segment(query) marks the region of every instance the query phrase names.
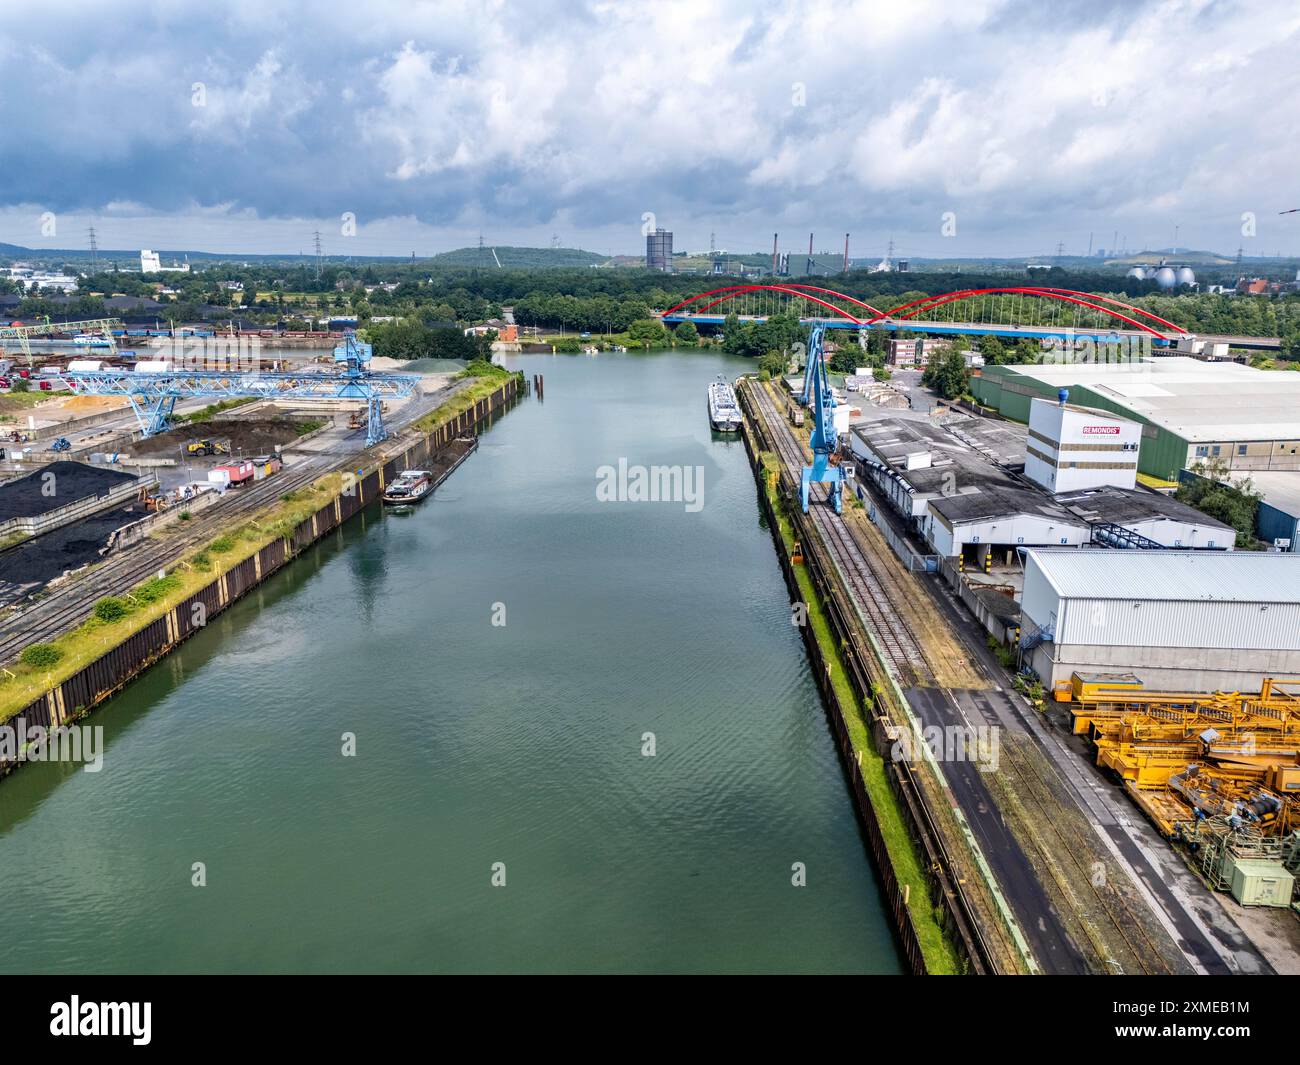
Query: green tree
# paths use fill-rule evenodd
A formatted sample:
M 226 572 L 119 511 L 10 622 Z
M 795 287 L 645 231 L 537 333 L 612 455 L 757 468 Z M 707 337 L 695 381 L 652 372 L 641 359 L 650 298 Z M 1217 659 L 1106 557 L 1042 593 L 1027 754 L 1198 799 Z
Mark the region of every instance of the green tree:
M 1255 526 L 1258 504 L 1263 495 L 1255 489 L 1249 477 L 1231 479 L 1227 465 L 1220 460 L 1196 463 L 1191 469 L 1197 477 L 1182 483 L 1175 493 L 1175 498 L 1232 527 L 1236 531 L 1235 546 L 1242 548 L 1256 547 Z
M 633 321 L 627 326 L 626 331 L 629 341 L 647 348 L 666 343 L 666 331 L 660 320 L 647 317 Z
M 989 334 L 980 337 L 977 344 L 979 353 L 983 356 L 987 364 L 994 365 L 1008 361 L 1005 347 L 1000 339 L 996 335 Z
M 923 383 L 948 399 L 956 399 L 968 391 L 969 374 L 962 353 L 950 349 L 947 353 L 938 355 L 930 360 L 923 374 Z
M 788 364 L 788 358 L 780 351 L 771 351 L 759 359 L 759 365 L 760 376 L 766 375 L 766 378 L 778 377 L 785 374 Z
M 405 320 L 367 327 L 366 333 L 376 356 L 405 360 L 428 358 L 462 360 L 490 357 L 491 336 L 467 338 L 458 328 L 430 328 L 418 320 Z
M 677 343 L 686 346 L 697 346 L 699 339 L 699 335 L 696 326 L 691 321 L 684 321 L 678 325 L 674 331 L 674 336 Z

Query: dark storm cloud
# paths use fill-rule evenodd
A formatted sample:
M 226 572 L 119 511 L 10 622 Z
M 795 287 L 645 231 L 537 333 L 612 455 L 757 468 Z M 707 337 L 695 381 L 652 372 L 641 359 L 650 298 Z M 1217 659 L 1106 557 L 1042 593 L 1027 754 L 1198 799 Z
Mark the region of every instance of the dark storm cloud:
M 780 227 L 850 229 L 875 242 L 896 234 L 916 254 L 974 254 L 970 235 L 1040 248 L 1113 228 L 1162 244 L 1180 224 L 1185 239 L 1235 248 L 1242 211 L 1268 216 L 1296 194 L 1282 187 L 1298 161 L 1293 138 L 1282 137 L 1300 81 L 1294 67 L 1298 16 L 1265 4 L 927 3 L 892 5 L 814 2 L 762 7 L 724 0 L 644 5 L 548 3 L 267 3 L 123 5 L 52 0 L 0 34 L 0 93 L 21 162 L 0 168 L 0 208 L 119 216 L 219 220 L 255 239 L 274 219 L 333 219 L 352 211 L 365 226 L 402 217 L 405 227 L 475 227 L 522 234 L 563 223 L 573 244 L 590 234 L 632 250 L 647 211 L 700 245 L 712 231 L 758 246 Z M 958 217 L 958 238 L 939 235 L 945 211 Z

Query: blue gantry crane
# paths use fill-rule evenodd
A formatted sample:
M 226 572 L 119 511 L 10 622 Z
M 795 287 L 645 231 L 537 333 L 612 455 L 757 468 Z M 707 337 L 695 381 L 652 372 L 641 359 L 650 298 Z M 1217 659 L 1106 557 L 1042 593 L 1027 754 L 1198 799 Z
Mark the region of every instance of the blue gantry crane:
M 825 327 L 819 324 L 812 327 L 809 339 L 805 379 L 814 420 L 810 443 L 813 454 L 812 465 L 803 468 L 801 476 L 802 509 L 805 513 L 809 510 L 811 484 L 816 483 L 829 484 L 829 501 L 837 514 L 842 512 L 842 488 L 844 477 L 836 456 L 838 444 L 833 415 L 835 404 L 823 353 Z
M 81 394 L 126 396 L 135 414 L 144 438 L 168 430 L 177 399 L 190 398 L 222 399 L 253 397 L 267 399 L 323 398 L 363 400 L 368 408 L 366 447 L 388 438 L 382 416 L 383 400 L 411 396 L 420 380 L 416 375 L 372 373 L 369 368 L 373 347 L 350 334 L 333 351 L 337 369 L 333 373 L 249 372 L 175 369 L 164 363 L 162 368 L 130 371 L 112 367 L 95 371 L 69 371 L 59 376 Z

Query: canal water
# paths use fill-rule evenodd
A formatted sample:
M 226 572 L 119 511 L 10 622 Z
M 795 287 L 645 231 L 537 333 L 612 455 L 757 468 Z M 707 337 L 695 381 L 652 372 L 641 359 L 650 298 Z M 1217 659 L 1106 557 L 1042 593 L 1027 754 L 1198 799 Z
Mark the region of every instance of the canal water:
M 511 358 L 511 367 L 545 375 L 545 400 L 525 400 L 484 434 L 481 447 L 430 500 L 408 515 L 371 509 L 242 601 L 87 720 L 105 729 L 103 771 L 33 763 L 0 782 L 0 895 L 7 903 L 0 972 L 324 971 L 898 972 L 899 958 L 759 508 L 742 443 L 710 434 L 705 386 L 718 372 L 738 373 L 746 363 L 714 354 L 664 353 Z M 680 500 L 635 501 L 638 466 L 682 467 Z

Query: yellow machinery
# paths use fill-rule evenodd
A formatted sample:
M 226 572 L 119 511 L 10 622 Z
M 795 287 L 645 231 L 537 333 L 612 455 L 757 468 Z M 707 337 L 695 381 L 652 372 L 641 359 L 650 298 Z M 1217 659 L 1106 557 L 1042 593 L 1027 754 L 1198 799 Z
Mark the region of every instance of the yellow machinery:
M 1300 680 L 1265 680 L 1259 693 L 1217 692 L 1213 694 L 1148 691 L 1131 675 L 1074 675 L 1071 680 L 1070 703 L 1074 733 L 1089 735 L 1095 745 L 1097 764 L 1119 775 L 1133 799 L 1168 837 L 1189 838 L 1204 819 L 1215 818 L 1239 828 L 1247 826 L 1264 835 L 1284 834 L 1300 827 Z

